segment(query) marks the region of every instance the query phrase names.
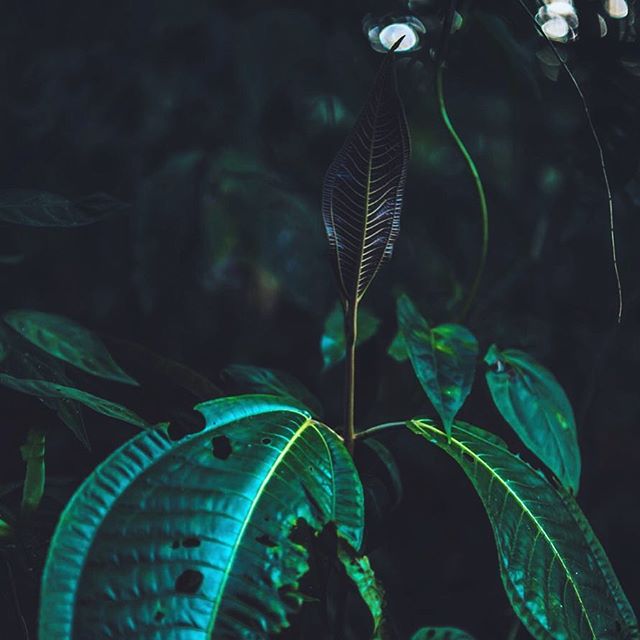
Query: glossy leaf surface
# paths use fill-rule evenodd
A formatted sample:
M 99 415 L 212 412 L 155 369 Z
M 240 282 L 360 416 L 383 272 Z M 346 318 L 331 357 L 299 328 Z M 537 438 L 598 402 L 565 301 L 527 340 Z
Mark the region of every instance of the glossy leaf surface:
M 564 486 L 577 493 L 580 481 L 581 461 L 573 410 L 567 396 L 554 376 L 527 353 L 513 349 L 500 351 L 493 344 L 485 357 L 485 362 L 496 369 L 486 371 L 486 378 L 494 403 L 506 421 L 516 432 L 524 444 L 553 471 Z
M 101 220 L 110 215 L 126 210 L 127 205 L 105 194 L 99 193 L 73 201 L 62 196 L 46 192 L 18 189 L 0 190 L 0 221 L 35 227 L 74 227 L 87 225 Z
M 398 300 L 397 307 L 398 323 L 405 342 L 407 351 L 416 375 L 425 392 L 443 421 L 446 432 L 450 434 L 454 418 L 469 394 L 473 383 L 479 344 L 471 332 L 463 326 L 455 324 L 445 324 L 431 328 L 427 322 L 407 296 L 403 295 Z
M 33 344 L 48 353 L 85 371 L 97 376 L 129 384 L 137 385 L 137 383 L 117 365 L 101 341 L 90 331 L 70 320 L 59 315 L 27 310 L 16 310 L 5 313 L 4 319 L 12 328 Z
M 321 349 L 325 371 L 345 358 L 346 345 L 343 314 L 339 303 L 334 308 L 325 321 L 324 330 L 321 340 Z M 359 310 L 357 321 L 357 335 L 356 346 L 361 344 L 375 335 L 379 329 L 380 323 L 379 319 L 363 308 Z
M 116 403 L 75 388 L 43 380 L 15 378 L 6 374 L 0 374 L 0 384 L 17 391 L 42 398 L 57 398 L 76 401 L 103 415 L 132 424 L 142 428 L 150 426 L 143 419 L 130 410 Z
M 292 376 L 284 372 L 261 367 L 246 365 L 232 365 L 223 372 L 234 381 L 245 386 L 247 390 L 254 393 L 271 394 L 296 400 L 307 406 L 313 415 L 318 417 L 322 415 L 322 407 L 319 401 L 305 386 Z
M 39 636 L 51 640 L 125 637 L 184 640 L 255 638 L 266 639 L 288 625 L 286 617 L 300 606 L 299 580 L 308 568 L 308 549 L 294 540 L 297 523 L 303 521 L 317 532 L 333 521 L 340 536 L 357 550 L 361 544 L 363 528 L 362 489 L 349 454 L 333 431 L 311 419 L 307 412 L 268 395 L 218 399 L 198 406 L 207 421 L 203 431 L 173 442 L 162 429 L 149 430 L 137 436 L 100 465 L 75 495 L 63 515 L 53 540 L 44 573 Z
M 474 640 L 473 636 L 459 629 L 450 627 L 424 627 L 416 632 L 411 638 L 411 640 Z
M 401 101 L 398 95 L 394 67 L 394 55 L 391 51 L 385 57 L 365 106 L 343 146 L 329 167 L 323 185 L 322 207 L 324 224 L 333 255 L 334 265 L 342 297 L 355 307 L 384 261 L 390 258 L 400 227 L 400 215 L 410 150 L 408 130 Z
M 455 459 L 471 481 L 485 507 L 494 532 L 502 581 L 512 606 L 529 632 L 538 640 L 631 640 L 640 638 L 634 613 L 595 534 L 572 496 L 563 490 L 557 491 L 542 474 L 511 453 L 501 439 L 476 427 L 461 422 L 454 425 L 451 439 L 439 428 L 428 421 L 419 419 L 407 423 L 410 429 L 434 443 Z

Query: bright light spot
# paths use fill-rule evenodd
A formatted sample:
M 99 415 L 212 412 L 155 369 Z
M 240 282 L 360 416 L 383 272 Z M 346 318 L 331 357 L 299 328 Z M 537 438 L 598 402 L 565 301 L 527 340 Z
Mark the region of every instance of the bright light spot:
M 404 38 L 396 50 L 399 52 L 407 51 L 414 48 L 418 41 L 418 36 L 412 26 L 406 23 L 394 23 L 386 26 L 379 33 L 379 38 L 380 42 L 385 49 L 389 50 L 400 38 L 404 36 Z
M 598 15 L 599 24 L 600 30 L 600 36 L 604 38 L 607 34 L 608 30 L 607 24 L 604 18 L 600 15 Z
M 546 4 L 546 11 L 550 14 L 558 16 L 567 17 L 575 15 L 576 13 L 575 9 L 572 3 L 564 1 L 554 1 Z
M 624 18 L 628 15 L 629 11 L 628 5 L 625 0 L 606 0 L 605 5 L 605 9 L 611 18 L 618 19 Z
M 565 18 L 559 16 L 555 16 L 545 22 L 541 26 L 542 30 L 549 39 L 557 41 L 564 41 L 569 33 L 569 26 Z

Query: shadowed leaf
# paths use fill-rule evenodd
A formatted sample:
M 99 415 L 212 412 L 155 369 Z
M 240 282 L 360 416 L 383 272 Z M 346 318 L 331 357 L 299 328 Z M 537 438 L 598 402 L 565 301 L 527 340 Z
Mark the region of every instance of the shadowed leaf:
M 414 633 L 410 640 L 475 640 L 472 636 L 464 631 L 456 628 L 446 627 L 424 627 Z

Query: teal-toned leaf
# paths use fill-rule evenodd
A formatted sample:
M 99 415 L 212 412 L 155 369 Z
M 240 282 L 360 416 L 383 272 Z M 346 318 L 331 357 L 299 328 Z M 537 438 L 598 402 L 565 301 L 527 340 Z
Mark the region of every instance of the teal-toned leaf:
M 45 480 L 45 436 L 44 431 L 37 429 L 29 429 L 25 444 L 20 447 L 22 459 L 26 464 L 26 470 L 22 496 L 21 509 L 23 515 L 28 515 L 34 512 L 38 507 L 44 494 Z
M 398 331 L 394 337 L 386 353 L 397 362 L 403 362 L 409 359 L 406 343 L 403 335 L 401 331 Z
M 324 331 L 321 341 L 321 349 L 325 371 L 345 358 L 346 348 L 343 314 L 342 307 L 338 303 L 325 320 Z M 361 344 L 375 335 L 379 329 L 380 323 L 379 319 L 363 308 L 359 310 L 358 317 L 356 346 Z
M 394 494 L 394 502 L 396 507 L 401 502 L 403 495 L 403 488 L 400 470 L 394 457 L 390 450 L 383 444 L 373 438 L 368 438 L 363 441 L 364 445 L 371 449 L 386 469 L 390 479 Z
M 398 323 L 416 376 L 443 422 L 446 432 L 450 434 L 454 418 L 470 393 L 473 382 L 478 351 L 478 343 L 472 333 L 462 325 L 446 324 L 431 328 L 407 296 L 403 295 L 398 298 L 397 307 Z
M 474 640 L 473 636 L 459 629 L 450 627 L 424 627 L 414 633 L 410 640 Z
M 0 518 L 0 540 L 5 539 L 11 538 L 13 534 L 13 529 L 11 525 L 4 520 Z
M 39 637 L 49 640 L 99 640 L 125 637 L 160 640 L 236 640 L 240 638 L 266 640 L 288 625 L 288 616 L 300 606 L 299 580 L 308 570 L 308 550 L 294 539 L 297 526 L 303 522 L 317 533 L 332 521 L 338 532 L 355 550 L 360 548 L 363 531 L 362 487 L 349 454 L 335 433 L 294 406 L 287 408 L 280 398 L 242 396 L 217 400 L 199 406 L 207 421 L 203 431 L 173 442 L 162 429 L 147 430 L 129 442 L 98 467 L 77 492 L 63 514 L 51 544 L 43 578 Z
M 308 389 L 293 376 L 281 371 L 248 365 L 232 365 L 225 369 L 224 373 L 237 383 L 243 385 L 247 391 L 254 393 L 271 394 L 296 400 L 307 406 L 313 415 L 319 417 L 323 414 L 322 405 Z
M 378 640 L 383 638 L 383 619 L 384 593 L 376 578 L 368 558 L 357 554 L 345 541 L 338 540 L 338 558 L 343 565 L 347 574 L 356 586 L 361 597 L 369 609 L 373 623 L 372 640 Z
M 78 389 L 42 380 L 16 378 L 5 374 L 0 374 L 0 384 L 17 391 L 43 398 L 58 398 L 71 400 L 79 402 L 93 410 L 104 415 L 144 428 L 149 426 L 147 422 L 130 410 L 118 404 Z
M 101 220 L 109 216 L 126 210 L 129 206 L 105 194 L 99 193 L 80 199 L 71 200 L 62 196 L 46 192 L 20 189 L 0 190 L 0 221 L 35 227 L 74 227 L 87 225 Z
M 469 478 L 482 501 L 491 523 L 495 537 L 502 581 L 512 606 L 529 632 L 538 640 L 638 640 L 640 636 L 635 615 L 595 534 L 572 496 L 563 489 L 556 490 L 542 474 L 511 453 L 499 438 L 480 429 L 464 423 L 455 423 L 450 439 L 445 432 L 427 420 L 418 419 L 407 423 L 410 429 L 440 447 L 458 463 Z
M 562 484 L 576 494 L 579 488 L 581 464 L 574 414 L 569 400 L 555 377 L 532 357 L 524 352 L 513 349 L 502 351 L 492 344 L 485 357 L 485 362 L 492 368 L 486 372 L 486 378 L 494 403 L 505 420 L 515 431 L 523 442 L 558 478 Z
M 46 352 L 91 374 L 108 379 L 134 385 L 139 384 L 117 365 L 103 344 L 93 333 L 69 319 L 57 315 L 35 311 L 15 310 L 4 314 L 5 322 L 30 342 Z

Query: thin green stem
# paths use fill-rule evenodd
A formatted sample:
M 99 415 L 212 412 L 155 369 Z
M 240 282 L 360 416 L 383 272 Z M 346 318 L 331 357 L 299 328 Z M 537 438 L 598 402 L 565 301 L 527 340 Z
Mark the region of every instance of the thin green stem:
M 38 508 L 44 492 L 45 478 L 45 436 L 44 431 L 37 429 L 30 429 L 27 438 L 26 443 L 21 448 L 22 457 L 26 464 L 25 480 L 23 490 L 21 509 L 22 514 L 26 516 L 30 515 Z
M 354 439 L 358 440 L 367 438 L 380 432 L 388 429 L 398 427 L 402 427 L 406 425 L 406 421 L 395 421 L 381 424 L 369 428 L 356 434 Z
M 482 219 L 482 240 L 481 253 L 475 277 L 470 289 L 461 314 L 461 320 L 466 316 L 476 297 L 485 266 L 488 251 L 489 231 L 489 220 L 487 203 L 484 188 L 477 168 L 465 145 L 453 126 L 448 113 L 444 96 L 443 81 L 443 64 L 439 64 L 436 71 L 436 89 L 440 113 L 445 125 L 465 160 L 473 177 L 478 195 Z
M 345 372 L 345 404 L 344 437 L 345 444 L 348 450 L 353 454 L 355 438 L 355 358 L 357 335 L 357 325 L 358 305 L 357 301 L 352 304 L 347 303 L 345 307 L 345 341 L 346 345 Z

